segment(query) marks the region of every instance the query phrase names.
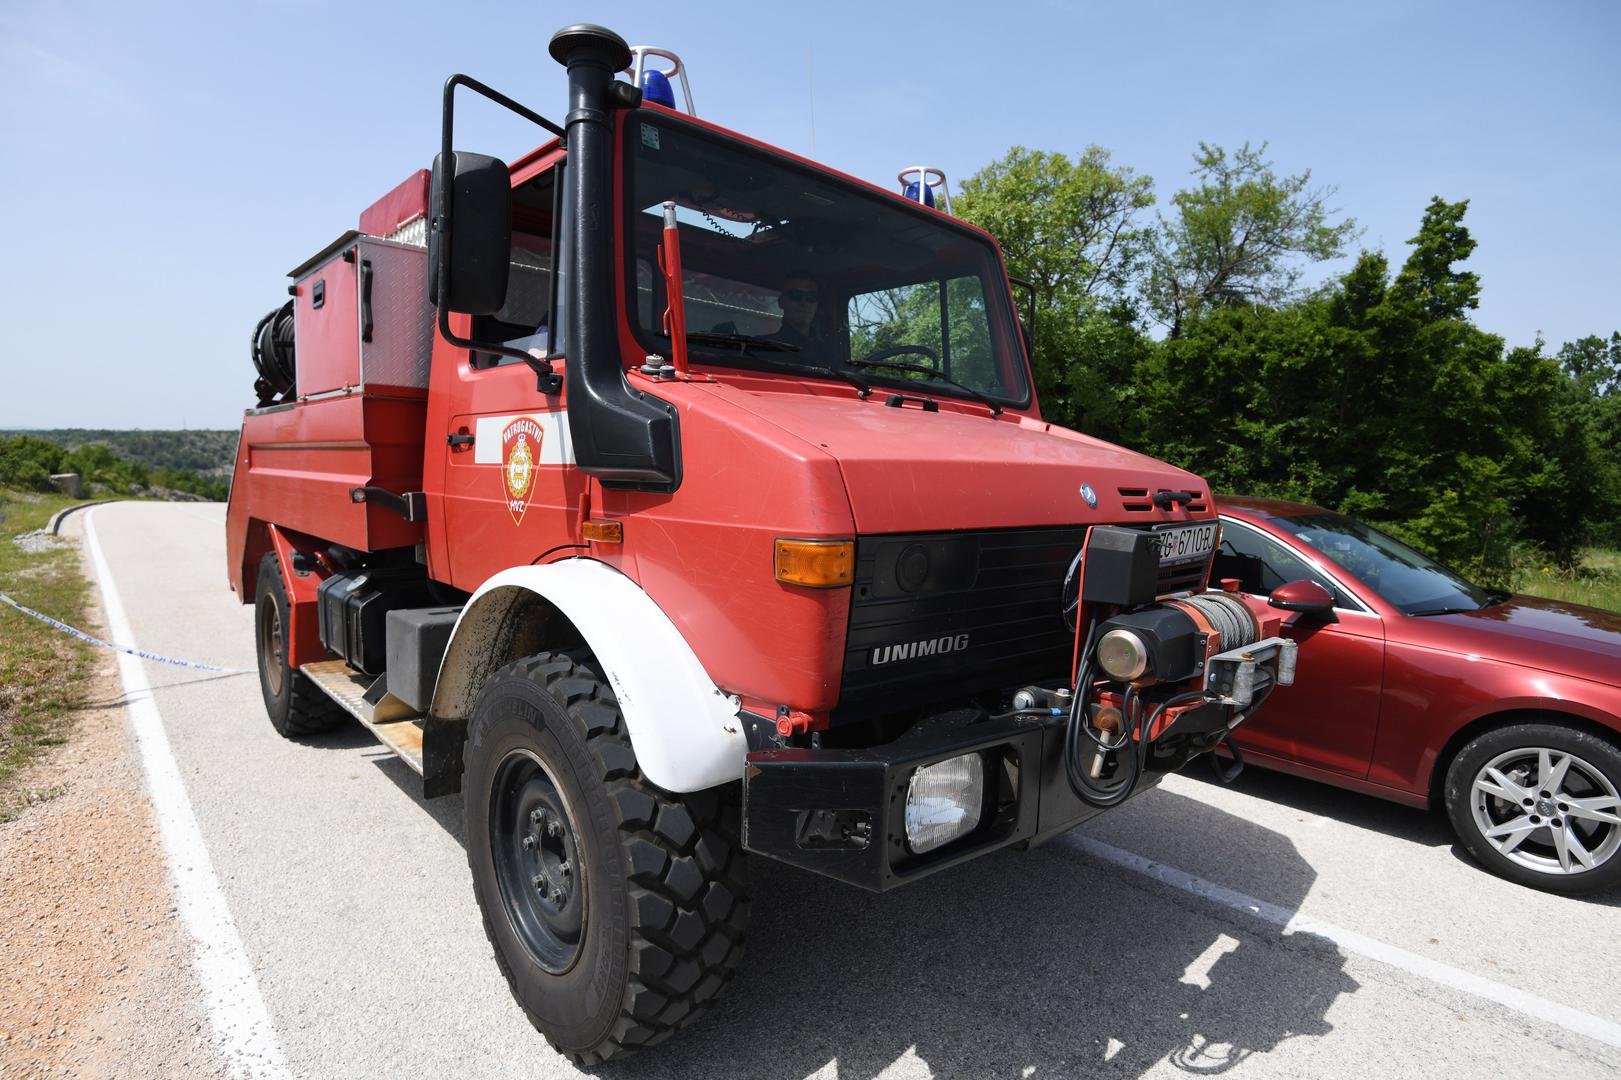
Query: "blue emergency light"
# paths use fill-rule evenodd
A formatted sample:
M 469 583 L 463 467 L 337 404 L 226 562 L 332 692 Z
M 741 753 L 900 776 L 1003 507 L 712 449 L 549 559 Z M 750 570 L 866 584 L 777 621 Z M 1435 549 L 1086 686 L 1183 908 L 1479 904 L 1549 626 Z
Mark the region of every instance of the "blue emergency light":
M 916 180 L 907 184 L 903 193 L 907 200 L 920 202 L 933 209 L 936 205 L 936 200 L 932 186 L 925 186 Z
M 945 173 L 939 168 L 919 165 L 903 169 L 897 175 L 897 180 L 901 183 L 903 197 L 931 208 L 937 208 L 937 195 L 943 202 L 945 213 L 952 213 L 950 194 Z
M 672 51 L 654 46 L 636 45 L 630 47 L 632 62 L 628 68 L 632 84 L 641 88 L 644 101 L 675 109 L 676 105 L 671 79 L 679 77 L 686 111 L 692 115 L 696 115 L 688 79 L 680 58 Z M 667 61 L 668 67 L 661 69 L 648 62 L 651 57 Z
M 673 90 L 667 77 L 663 72 L 649 68 L 643 73 L 641 87 L 644 101 L 658 104 L 674 109 L 675 105 Z

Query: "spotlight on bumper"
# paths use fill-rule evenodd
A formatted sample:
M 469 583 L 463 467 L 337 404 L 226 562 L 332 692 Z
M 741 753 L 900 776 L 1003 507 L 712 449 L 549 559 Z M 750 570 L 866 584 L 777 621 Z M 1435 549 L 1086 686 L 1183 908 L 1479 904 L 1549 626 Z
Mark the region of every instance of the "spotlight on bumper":
M 1150 673 L 1150 656 L 1148 646 L 1139 635 L 1131 630 L 1118 628 L 1107 631 L 1100 640 L 1096 652 L 1099 665 L 1110 678 L 1121 681 L 1130 682 Z
M 920 854 L 933 850 L 973 831 L 979 824 L 984 803 L 984 766 L 981 754 L 969 753 L 917 769 L 909 783 L 905 807 L 905 828 L 907 845 L 913 853 Z

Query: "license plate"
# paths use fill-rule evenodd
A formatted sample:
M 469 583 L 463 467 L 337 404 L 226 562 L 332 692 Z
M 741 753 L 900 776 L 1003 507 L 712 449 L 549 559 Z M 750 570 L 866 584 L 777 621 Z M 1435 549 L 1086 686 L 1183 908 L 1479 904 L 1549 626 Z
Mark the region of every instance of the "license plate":
M 1159 560 L 1162 565 L 1205 558 L 1214 551 L 1218 527 L 1216 521 L 1161 529 L 1153 533 L 1159 548 Z

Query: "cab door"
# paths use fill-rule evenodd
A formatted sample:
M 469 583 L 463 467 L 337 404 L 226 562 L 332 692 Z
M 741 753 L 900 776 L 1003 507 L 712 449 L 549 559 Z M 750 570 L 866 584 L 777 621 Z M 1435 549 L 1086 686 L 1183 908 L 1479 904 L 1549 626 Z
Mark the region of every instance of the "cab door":
M 1265 600 L 1278 586 L 1300 579 L 1314 580 L 1335 595 L 1337 622 L 1326 624 L 1299 614 L 1287 613 L 1282 634 L 1299 645 L 1297 676 L 1293 686 L 1276 688 L 1257 715 L 1240 726 L 1232 738 L 1241 750 L 1275 760 L 1281 768 L 1293 763 L 1361 779 L 1368 775 L 1380 714 L 1386 647 L 1384 620 L 1316 565 L 1310 556 L 1247 524 L 1224 517 L 1222 545 L 1211 577 L 1238 577 L 1243 591 Z
M 436 392 L 453 404 L 444 414 L 443 430 L 429 432 L 444 456 L 442 512 L 451 582 L 469 591 L 500 570 L 526 564 L 578 544 L 580 517 L 587 491 L 587 478 L 575 468 L 563 393 L 542 393 L 534 370 L 522 360 L 493 353 L 457 350 L 455 362 L 436 372 Z M 505 305 L 492 315 L 472 317 L 468 336 L 475 341 L 494 342 L 544 358 L 552 343 L 555 158 L 514 185 L 511 260 Z M 561 373 L 561 356 L 553 365 Z

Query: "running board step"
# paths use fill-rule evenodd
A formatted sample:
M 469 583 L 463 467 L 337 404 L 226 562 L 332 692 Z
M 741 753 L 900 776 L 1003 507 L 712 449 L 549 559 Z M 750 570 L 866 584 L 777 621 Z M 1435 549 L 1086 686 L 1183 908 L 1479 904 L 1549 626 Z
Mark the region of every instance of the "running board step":
M 397 755 L 419 775 L 423 774 L 422 715 L 386 691 L 386 675 L 374 678 L 355 671 L 344 660 L 330 660 L 305 664 L 299 670 L 369 730 L 383 744 Z

